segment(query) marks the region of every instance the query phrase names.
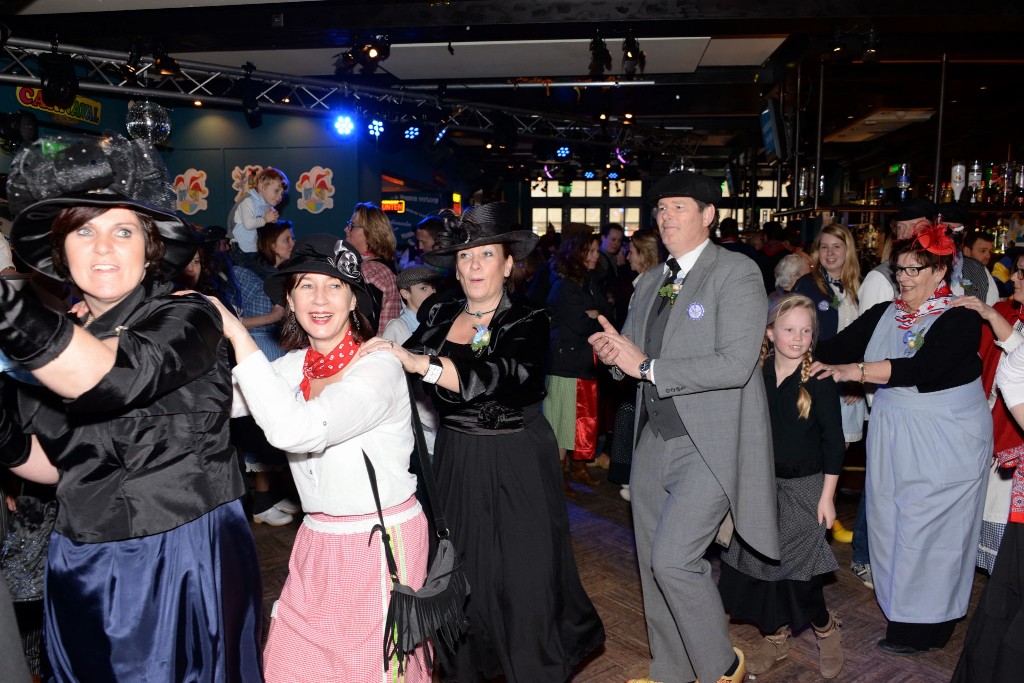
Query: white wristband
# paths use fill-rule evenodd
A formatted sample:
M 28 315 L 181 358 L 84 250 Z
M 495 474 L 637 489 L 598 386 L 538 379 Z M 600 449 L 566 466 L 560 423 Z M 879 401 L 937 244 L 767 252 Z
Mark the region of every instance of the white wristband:
M 428 368 L 423 377 L 424 382 L 432 384 L 436 384 L 443 372 L 443 366 L 439 358 L 435 356 L 430 356 Z

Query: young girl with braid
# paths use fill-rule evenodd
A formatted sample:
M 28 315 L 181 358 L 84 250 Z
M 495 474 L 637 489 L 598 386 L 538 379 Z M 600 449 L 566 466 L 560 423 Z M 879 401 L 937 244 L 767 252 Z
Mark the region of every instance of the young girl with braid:
M 723 551 L 719 588 L 725 608 L 733 620 L 755 623 L 765 637 L 747 657 L 747 672 L 761 675 L 788 655 L 789 637 L 811 625 L 816 636 L 822 677 L 830 680 L 839 674 L 843 661 L 839 621 L 825 606 L 822 576 L 837 569 L 836 559 L 826 541 L 826 530 L 835 522 L 834 496 L 845 450 L 838 391 L 834 380 L 811 377 L 812 348 L 817 337 L 817 320 L 813 301 L 803 295 L 785 295 L 771 308 L 761 353 L 761 365 L 767 393 L 773 436 L 781 562 L 768 561 L 735 536 L 729 548 Z

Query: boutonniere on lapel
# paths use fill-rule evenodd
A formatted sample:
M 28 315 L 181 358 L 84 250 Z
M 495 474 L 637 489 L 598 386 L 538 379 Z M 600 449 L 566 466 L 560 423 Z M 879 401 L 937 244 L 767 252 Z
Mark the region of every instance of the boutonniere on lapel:
M 960 277 L 960 284 L 961 288 L 966 289 L 972 288 L 974 286 L 973 282 L 969 279 L 965 277 Z
M 838 295 L 833 290 L 832 298 L 829 304 L 831 308 L 837 310 L 841 307 L 842 303 Z
M 674 302 L 680 291 L 683 283 L 683 278 L 679 276 L 676 280 L 661 287 L 658 291 L 659 296 L 669 298 L 669 304 L 674 306 Z
M 482 325 L 475 325 L 474 328 L 476 332 L 470 344 L 471 348 L 477 354 L 475 355 L 480 356 L 485 348 L 489 345 L 491 334 L 488 326 Z

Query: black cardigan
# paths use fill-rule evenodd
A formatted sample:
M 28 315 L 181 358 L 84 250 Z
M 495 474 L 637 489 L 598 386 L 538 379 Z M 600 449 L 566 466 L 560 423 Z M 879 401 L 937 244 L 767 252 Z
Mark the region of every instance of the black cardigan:
M 976 312 L 966 308 L 959 307 L 945 310 L 930 327 L 925 337 L 925 342 L 913 357 L 889 359 L 892 369 L 888 386 L 916 386 L 921 393 L 933 392 L 967 384 L 981 376 L 982 364 L 978 354 L 982 320 Z M 819 342 L 814 355 L 823 362 L 833 364 L 860 362 L 870 338 L 879 325 L 896 325 L 889 302 L 883 302 L 872 307 L 840 333 L 830 339 Z
M 845 445 L 837 384 L 830 378 L 821 379 L 809 378 L 805 385 L 811 397 L 811 411 L 808 419 L 800 418 L 797 403 L 800 386 L 800 368 L 778 386 L 773 357 L 768 357 L 763 370 L 767 401 L 771 419 L 776 477 L 782 478 L 797 478 L 819 473 L 840 475 L 845 453 Z

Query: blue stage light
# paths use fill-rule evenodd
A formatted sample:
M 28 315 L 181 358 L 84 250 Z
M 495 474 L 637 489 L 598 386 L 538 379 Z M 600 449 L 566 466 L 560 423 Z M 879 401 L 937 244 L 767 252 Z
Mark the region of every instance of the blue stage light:
M 339 135 L 348 136 L 354 131 L 354 123 L 351 117 L 347 115 L 340 115 L 335 118 L 334 125 L 335 130 Z
M 405 139 L 412 140 L 417 138 L 420 134 L 420 130 L 418 126 L 410 126 L 405 130 L 404 135 Z
M 371 136 L 378 138 L 383 132 L 384 128 L 384 124 L 381 120 L 373 119 L 368 125 L 368 131 Z
M 567 146 L 563 145 L 558 148 L 555 155 L 559 158 L 566 158 L 570 155 L 571 149 Z

